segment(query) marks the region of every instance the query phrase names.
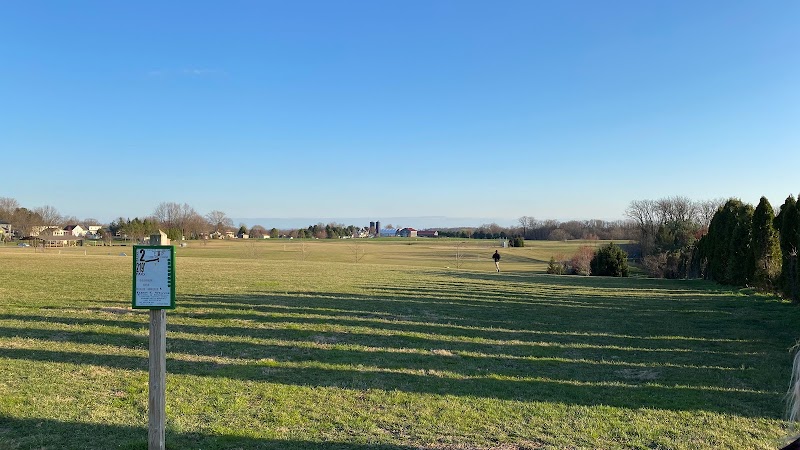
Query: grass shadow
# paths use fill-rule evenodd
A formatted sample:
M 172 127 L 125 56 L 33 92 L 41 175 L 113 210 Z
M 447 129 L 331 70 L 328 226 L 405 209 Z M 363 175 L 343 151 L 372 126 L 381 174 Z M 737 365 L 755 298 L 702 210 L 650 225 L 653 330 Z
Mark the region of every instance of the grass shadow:
M 148 429 L 144 427 L 98 424 L 75 422 L 65 422 L 49 419 L 18 418 L 0 415 L 0 447 L 12 449 L 37 448 L 56 448 L 64 450 L 95 450 L 100 449 L 147 450 Z M 287 450 L 305 450 L 311 448 L 325 450 L 410 450 L 418 447 L 375 443 L 317 442 L 293 440 L 263 439 L 242 436 L 198 433 L 182 433 L 171 430 L 168 423 L 165 433 L 166 448 L 170 450 L 185 449 L 226 450 L 230 449 Z

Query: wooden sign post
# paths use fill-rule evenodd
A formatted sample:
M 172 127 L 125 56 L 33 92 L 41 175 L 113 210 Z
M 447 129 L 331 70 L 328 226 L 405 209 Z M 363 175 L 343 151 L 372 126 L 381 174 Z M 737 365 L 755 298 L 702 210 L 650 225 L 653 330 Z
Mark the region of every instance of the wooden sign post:
M 174 246 L 133 246 L 133 286 L 132 307 L 136 309 L 150 309 L 149 350 L 148 450 L 165 450 L 165 415 L 166 353 L 166 309 L 175 309 L 175 277 Z

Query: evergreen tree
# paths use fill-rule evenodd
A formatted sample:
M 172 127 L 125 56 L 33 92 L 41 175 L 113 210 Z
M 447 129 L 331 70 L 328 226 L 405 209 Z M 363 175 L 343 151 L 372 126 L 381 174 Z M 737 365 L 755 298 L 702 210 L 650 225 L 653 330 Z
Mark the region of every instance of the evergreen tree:
M 707 274 L 707 278 L 722 283 L 726 283 L 725 275 L 727 271 L 726 267 L 729 259 L 728 254 L 729 248 L 726 244 L 726 239 L 731 233 L 731 228 L 732 214 L 729 201 L 715 213 L 710 223 L 708 232 L 704 239 L 701 247 L 708 262 Z
M 735 211 L 735 219 L 733 232 L 730 239 L 730 245 L 728 270 L 729 270 L 728 276 L 730 284 L 741 286 L 749 284 L 753 277 L 755 266 L 751 245 L 753 208 L 750 204 L 740 204 L 740 205 Z
M 781 273 L 779 277 L 778 284 L 783 294 L 795 301 L 800 300 L 800 293 L 798 289 L 797 260 L 797 252 L 800 233 L 800 211 L 798 211 L 797 204 L 794 197 L 790 195 L 785 201 L 774 221 L 775 226 L 779 231 L 779 240 L 782 258 Z
M 595 254 L 591 261 L 591 274 L 603 276 L 627 277 L 629 271 L 627 261 L 627 253 L 614 243 L 608 245 L 600 248 Z
M 730 199 L 717 212 L 712 218 L 708 233 L 700 247 L 704 257 L 708 262 L 708 277 L 723 284 L 738 285 L 746 285 L 752 278 L 754 271 L 754 260 L 751 248 L 751 240 L 753 208 L 737 199 Z
M 562 275 L 564 272 L 564 268 L 562 263 L 556 261 L 555 257 L 551 257 L 548 264 L 547 271 L 548 274 L 553 274 Z
M 753 214 L 751 247 L 753 252 L 754 266 L 754 271 L 753 281 L 755 285 L 767 289 L 771 290 L 780 272 L 781 262 L 781 251 L 778 233 L 774 226 L 774 211 L 768 200 L 763 195 Z

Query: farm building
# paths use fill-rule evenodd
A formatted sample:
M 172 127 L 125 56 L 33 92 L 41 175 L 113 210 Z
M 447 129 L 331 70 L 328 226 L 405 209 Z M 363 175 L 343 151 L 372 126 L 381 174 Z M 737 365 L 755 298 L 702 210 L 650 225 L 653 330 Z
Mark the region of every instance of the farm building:
M 438 237 L 439 235 L 438 231 L 434 230 L 421 230 L 416 233 L 420 237 Z
M 397 232 L 397 236 L 404 237 L 417 237 L 418 233 L 417 229 L 412 228 L 408 227 L 402 229 Z

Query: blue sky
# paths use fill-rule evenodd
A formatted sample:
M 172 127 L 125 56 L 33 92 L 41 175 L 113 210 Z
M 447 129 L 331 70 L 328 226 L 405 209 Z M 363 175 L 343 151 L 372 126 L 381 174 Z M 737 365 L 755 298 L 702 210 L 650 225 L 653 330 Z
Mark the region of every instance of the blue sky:
M 466 1 L 342 2 L 4 2 L 0 8 L 0 130 L 0 196 L 12 197 L 28 208 L 52 204 L 63 214 L 102 219 L 148 215 L 163 200 L 190 204 L 201 214 L 220 209 L 232 217 L 400 217 L 433 216 L 487 218 L 510 222 L 523 215 L 544 219 L 621 218 L 630 200 L 682 195 L 699 200 L 734 196 L 754 204 L 765 194 L 775 206 L 800 192 L 800 25 L 800 1 L 636 1 L 480 2 Z

